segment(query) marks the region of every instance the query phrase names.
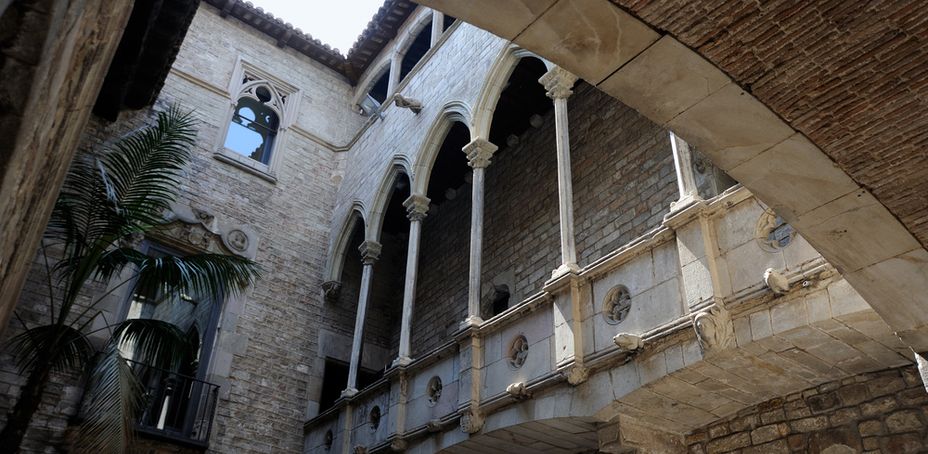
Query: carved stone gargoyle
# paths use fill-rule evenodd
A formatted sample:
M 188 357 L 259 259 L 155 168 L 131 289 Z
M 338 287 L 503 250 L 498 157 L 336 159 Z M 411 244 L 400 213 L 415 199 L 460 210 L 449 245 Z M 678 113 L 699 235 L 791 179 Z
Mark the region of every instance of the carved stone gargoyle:
M 406 108 L 410 110 L 415 114 L 420 113 L 423 107 L 422 103 L 419 101 L 411 98 L 407 98 L 397 93 L 394 97 L 394 102 L 396 106 L 402 108 Z
M 641 337 L 633 334 L 625 333 L 621 333 L 613 337 L 613 341 L 622 351 L 634 352 L 643 348 L 644 342 Z

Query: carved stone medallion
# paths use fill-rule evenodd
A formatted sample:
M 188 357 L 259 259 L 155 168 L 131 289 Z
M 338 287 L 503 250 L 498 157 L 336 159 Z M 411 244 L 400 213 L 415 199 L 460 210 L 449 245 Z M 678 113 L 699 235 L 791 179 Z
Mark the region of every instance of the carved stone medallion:
M 776 215 L 773 211 L 768 209 L 761 216 L 758 222 L 755 232 L 755 238 L 762 250 L 770 252 L 776 252 L 790 245 L 795 237 L 796 233 L 795 229 L 781 217 Z
M 603 315 L 607 323 L 615 325 L 619 324 L 626 319 L 631 307 L 631 298 L 629 290 L 622 284 L 611 289 L 607 294 L 603 304 Z
M 439 401 L 443 390 L 443 385 L 441 379 L 437 376 L 433 376 L 428 383 L 427 387 L 428 405 L 431 407 L 435 406 Z
M 529 348 L 529 344 L 524 335 L 518 335 L 511 343 L 508 356 L 508 360 L 511 367 L 517 369 L 522 367 L 527 359 Z
M 381 410 L 379 406 L 375 405 L 370 410 L 368 419 L 369 427 L 371 431 L 376 431 L 379 427 L 381 420 Z

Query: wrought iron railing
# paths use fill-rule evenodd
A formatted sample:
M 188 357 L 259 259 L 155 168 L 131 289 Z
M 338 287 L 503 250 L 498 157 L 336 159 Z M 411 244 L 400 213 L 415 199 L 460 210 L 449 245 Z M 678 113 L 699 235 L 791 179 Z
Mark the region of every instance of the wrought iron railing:
M 140 433 L 155 438 L 187 446 L 207 448 L 220 386 L 188 376 L 133 361 L 132 366 L 146 393 L 146 406 L 139 412 L 137 429 Z

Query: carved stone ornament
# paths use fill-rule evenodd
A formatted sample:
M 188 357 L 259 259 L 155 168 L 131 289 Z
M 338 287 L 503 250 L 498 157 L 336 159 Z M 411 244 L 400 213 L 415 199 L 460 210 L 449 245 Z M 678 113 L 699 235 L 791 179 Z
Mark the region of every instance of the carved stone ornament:
M 469 434 L 473 434 L 478 432 L 482 429 L 484 422 L 483 416 L 473 409 L 468 409 L 463 412 L 460 419 L 460 426 L 462 431 Z
M 513 383 L 507 386 L 506 391 L 509 395 L 517 400 L 525 400 L 531 398 L 531 393 L 528 391 L 524 382 L 519 382 L 517 383 Z
M 607 323 L 615 325 L 619 324 L 626 319 L 631 307 L 631 296 L 628 288 L 622 285 L 618 285 L 610 290 L 607 294 L 603 304 L 603 315 Z
M 714 305 L 709 310 L 700 313 L 695 316 L 693 323 L 697 338 L 704 352 L 708 352 L 720 350 L 731 347 L 734 343 L 735 335 L 734 337 L 733 325 L 728 311 L 718 305 Z
M 570 385 L 575 386 L 579 385 L 587 381 L 589 377 L 589 369 L 580 365 L 574 364 L 567 368 L 564 374 L 567 380 Z
M 395 452 L 401 452 L 406 451 L 408 447 L 408 443 L 405 439 L 399 438 L 395 438 L 390 441 L 390 449 Z
M 434 376 L 428 381 L 427 387 L 428 405 L 433 408 L 439 401 L 442 394 L 443 389 L 443 385 L 441 380 L 439 376 Z
M 380 407 L 376 405 L 371 408 L 368 418 L 369 427 L 371 431 L 375 431 L 379 428 L 382 416 Z
M 365 446 L 357 445 L 353 450 L 353 454 L 367 454 L 368 450 Z
M 522 367 L 527 360 L 529 349 L 529 343 L 524 335 L 518 335 L 511 343 L 508 356 L 508 361 L 511 367 L 517 369 Z
M 332 446 L 334 441 L 334 436 L 332 430 L 330 429 L 325 433 L 324 438 L 324 448 L 327 450 L 331 449 Z
M 493 154 L 497 151 L 498 147 L 485 139 L 477 138 L 470 142 L 462 148 L 463 152 L 467 155 L 468 165 L 473 168 L 485 168 L 490 164 Z
M 164 224 L 159 228 L 158 233 L 173 240 L 188 244 L 192 248 L 200 251 L 221 254 L 230 253 L 251 259 L 255 257 L 257 250 L 257 236 L 254 230 L 247 226 L 233 225 L 226 224 L 208 210 L 198 206 L 174 203 L 168 211 L 163 214 Z
M 339 297 L 342 284 L 337 281 L 327 281 L 322 284 L 322 289 L 324 294 L 324 298 L 326 302 L 330 304 L 334 304 L 338 302 Z
M 767 252 L 776 252 L 790 245 L 794 239 L 796 234 L 795 229 L 782 218 L 778 216 L 771 210 L 767 209 L 761 216 L 757 224 L 755 231 L 755 239 L 760 247 Z
M 623 351 L 633 352 L 642 349 L 644 342 L 640 336 L 627 333 L 621 333 L 613 337 L 613 342 Z
M 578 79 L 577 76 L 558 66 L 556 66 L 545 73 L 539 80 L 546 90 L 546 95 L 552 99 L 564 99 L 568 97 L 573 93 L 571 89 Z
M 441 431 L 442 425 L 440 419 L 431 419 L 426 425 L 427 430 L 431 433 L 435 433 Z

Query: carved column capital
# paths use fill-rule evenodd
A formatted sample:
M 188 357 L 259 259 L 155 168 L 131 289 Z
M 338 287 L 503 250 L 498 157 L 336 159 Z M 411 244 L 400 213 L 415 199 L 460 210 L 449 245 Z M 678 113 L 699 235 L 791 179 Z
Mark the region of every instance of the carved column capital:
M 417 194 L 413 194 L 403 202 L 403 206 L 407 209 L 407 217 L 412 221 L 420 221 L 425 218 L 429 208 L 430 199 L 425 196 Z
M 362 262 L 366 265 L 372 265 L 379 259 L 382 249 L 382 245 L 378 242 L 370 240 L 362 242 L 358 249 L 362 258 Z
M 577 76 L 558 66 L 555 66 L 543 75 L 539 80 L 547 92 L 546 95 L 552 99 L 565 99 L 573 93 L 572 88 L 578 79 Z
M 493 154 L 497 151 L 498 147 L 485 139 L 478 138 L 465 145 L 462 149 L 466 154 L 470 166 L 473 168 L 485 168 L 490 164 L 490 160 Z

